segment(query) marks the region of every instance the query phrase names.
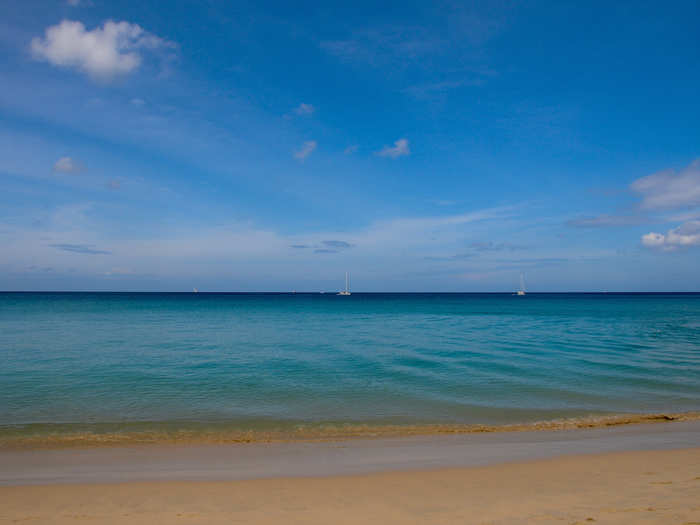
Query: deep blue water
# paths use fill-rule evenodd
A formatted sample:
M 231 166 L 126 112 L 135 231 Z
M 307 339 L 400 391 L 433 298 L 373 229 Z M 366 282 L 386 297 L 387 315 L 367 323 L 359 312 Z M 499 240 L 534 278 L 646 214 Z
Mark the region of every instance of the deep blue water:
M 272 422 L 433 422 L 498 423 L 606 413 L 700 410 L 700 294 L 530 294 L 524 297 L 501 294 L 354 294 L 349 297 L 314 294 L 144 294 L 115 293 L 0 293 L 0 425 L 39 423 L 88 423 L 133 421 Z

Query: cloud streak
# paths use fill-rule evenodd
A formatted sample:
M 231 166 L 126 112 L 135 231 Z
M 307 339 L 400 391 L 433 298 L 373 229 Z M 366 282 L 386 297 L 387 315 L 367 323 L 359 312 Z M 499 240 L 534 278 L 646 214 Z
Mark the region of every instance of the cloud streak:
M 630 188 L 642 196 L 641 208 L 652 210 L 675 209 L 700 205 L 700 158 L 696 160 L 676 174 L 675 170 L 665 170 L 636 180 L 631 184 Z
M 392 158 L 394 159 L 402 156 L 406 156 L 410 154 L 409 142 L 406 138 L 402 138 L 395 141 L 393 146 L 386 146 L 376 153 L 380 156 Z
M 317 142 L 313 140 L 304 142 L 302 146 L 299 150 L 294 153 L 295 158 L 302 161 L 306 159 L 317 147 Z
M 61 243 L 57 244 L 48 245 L 59 250 L 75 253 L 82 254 L 96 255 L 101 254 L 111 254 L 110 251 L 95 249 L 93 245 L 81 244 L 72 244 Z
M 339 240 L 325 240 L 321 242 L 328 247 L 340 249 L 344 249 L 353 247 L 353 245 L 345 241 Z
M 601 214 L 603 215 L 593 216 L 581 217 L 567 221 L 566 225 L 571 227 L 586 228 L 594 228 L 617 227 L 638 225 L 649 221 L 645 217 L 630 215 L 626 216 L 622 215 L 615 215 Z
M 6 248 L 3 266 L 6 271 L 20 273 L 37 260 L 55 269 L 56 275 L 80 275 L 87 280 L 104 278 L 114 268 L 127 268 L 138 286 L 149 286 L 132 276 L 157 276 L 164 282 L 184 282 L 193 279 L 229 279 L 232 271 L 240 279 L 257 279 L 263 274 L 285 274 L 285 278 L 326 279 L 340 270 L 331 263 L 341 257 L 357 271 L 369 271 L 379 278 L 403 274 L 426 270 L 426 266 L 437 264 L 425 256 L 449 256 L 462 253 L 464 236 L 496 226 L 500 220 L 513 218 L 513 211 L 505 208 L 484 209 L 457 215 L 406 217 L 373 222 L 354 230 L 312 232 L 289 234 L 254 226 L 249 223 L 234 223 L 214 228 L 193 228 L 187 224 L 171 228 L 165 236 L 161 231 L 142 231 L 130 238 L 121 235 L 114 237 L 93 214 L 86 213 L 91 207 L 59 209 L 46 217 L 41 227 L 20 228 L 13 224 L 0 222 Z M 450 259 L 455 264 L 461 264 L 459 255 Z
M 509 251 L 513 251 L 525 249 L 525 246 L 516 245 L 504 242 L 496 243 L 490 241 L 486 242 L 475 242 L 471 243 L 470 248 L 475 251 L 482 252 L 486 252 Z

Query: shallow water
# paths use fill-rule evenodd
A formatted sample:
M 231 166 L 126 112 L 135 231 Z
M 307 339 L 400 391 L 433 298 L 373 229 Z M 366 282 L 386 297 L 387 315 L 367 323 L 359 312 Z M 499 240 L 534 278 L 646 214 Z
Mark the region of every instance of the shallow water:
M 293 425 L 348 424 L 501 424 L 600 414 L 700 411 L 700 294 L 530 294 L 524 297 L 501 294 L 354 294 L 348 297 L 314 294 L 219 294 L 3 293 L 0 302 L 0 432 L 44 432 L 110 428 L 198 428 L 208 425 L 267 430 Z

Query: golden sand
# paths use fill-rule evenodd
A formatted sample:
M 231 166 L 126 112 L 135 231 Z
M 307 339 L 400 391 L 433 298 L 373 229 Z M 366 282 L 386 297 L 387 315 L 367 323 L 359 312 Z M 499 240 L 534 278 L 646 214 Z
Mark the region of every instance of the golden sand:
M 329 441 L 359 438 L 381 438 L 426 435 L 486 433 L 492 432 L 548 431 L 611 427 L 628 425 L 700 420 L 700 411 L 671 414 L 631 414 L 594 416 L 515 424 L 494 425 L 460 424 L 388 425 L 332 424 L 300 425 L 284 429 L 268 429 L 246 430 L 222 427 L 177 428 L 149 430 L 67 431 L 53 432 L 44 430 L 36 433 L 26 432 L 0 433 L 0 449 L 48 449 L 137 445 L 150 444 L 221 444 L 306 441 Z
M 627 452 L 597 455 L 562 457 L 548 460 L 483 467 L 388 473 L 320 478 L 289 478 L 220 482 L 146 482 L 113 484 L 0 487 L 0 523 L 22 523 L 68 525 L 82 523 L 145 525 L 157 524 L 338 524 L 472 524 L 485 525 L 530 524 L 546 525 L 633 524 L 700 525 L 700 448 L 668 451 Z

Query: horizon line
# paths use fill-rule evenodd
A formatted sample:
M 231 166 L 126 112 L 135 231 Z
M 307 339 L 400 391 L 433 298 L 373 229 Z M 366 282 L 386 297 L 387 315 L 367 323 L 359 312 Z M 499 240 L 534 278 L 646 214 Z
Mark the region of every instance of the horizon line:
M 148 294 L 213 295 L 219 294 L 224 295 L 329 295 L 336 295 L 338 290 L 322 291 L 211 291 L 167 291 L 145 290 L 0 290 L 0 294 L 20 293 L 39 293 L 76 294 L 80 293 L 105 294 Z M 528 291 L 525 295 L 584 294 L 604 295 L 645 294 L 677 294 L 700 295 L 700 291 L 676 291 L 672 290 L 662 291 L 609 291 Z M 477 295 L 515 295 L 517 291 L 357 291 L 353 291 L 351 295 L 408 294 L 441 294 L 464 295 L 468 294 Z

